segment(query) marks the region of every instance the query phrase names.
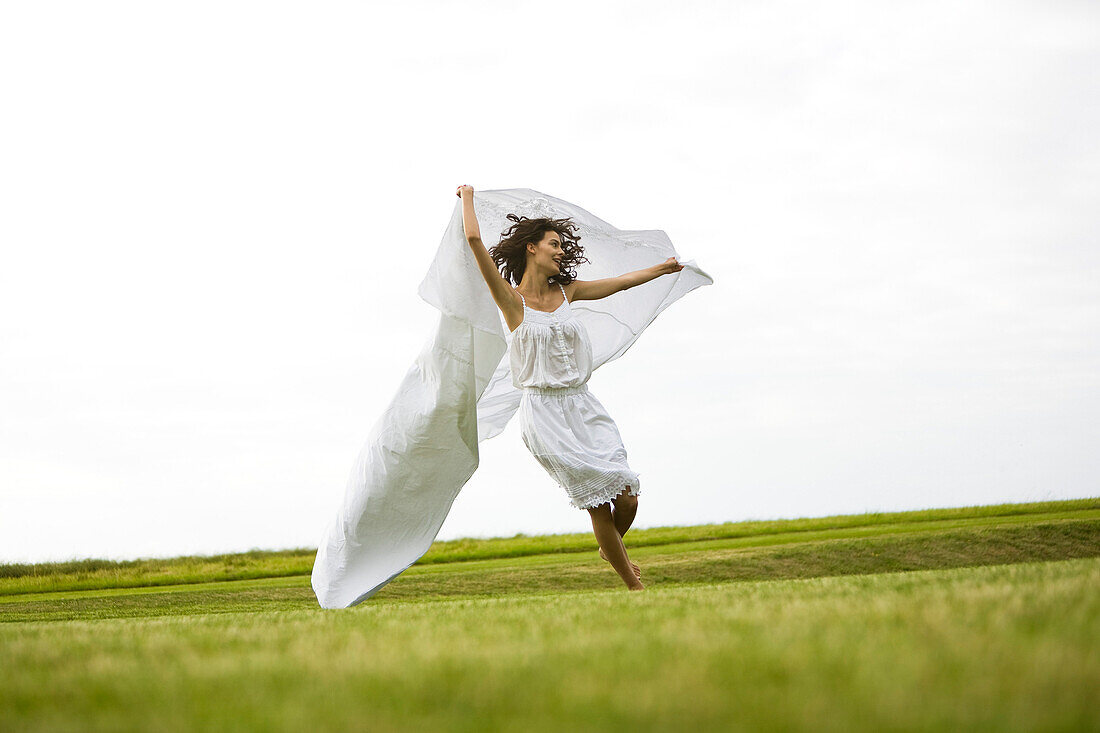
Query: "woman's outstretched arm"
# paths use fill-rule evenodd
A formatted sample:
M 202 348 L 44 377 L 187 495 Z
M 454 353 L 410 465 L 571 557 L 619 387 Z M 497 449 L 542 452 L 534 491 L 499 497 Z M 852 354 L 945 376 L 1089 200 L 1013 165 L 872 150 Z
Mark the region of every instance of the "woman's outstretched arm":
M 664 262 L 653 266 L 614 277 L 590 281 L 575 280 L 571 300 L 598 300 L 618 292 L 644 283 L 666 274 L 678 272 L 684 268 L 673 258 L 669 258 Z
M 517 323 L 522 320 L 523 315 L 522 306 L 514 290 L 504 279 L 482 241 L 473 203 L 473 188 L 466 185 L 458 187 L 456 194 L 462 199 L 464 232 L 467 241 L 473 252 L 480 271 L 487 283 L 493 299 L 504 314 L 507 322 L 511 325 L 513 321 Z

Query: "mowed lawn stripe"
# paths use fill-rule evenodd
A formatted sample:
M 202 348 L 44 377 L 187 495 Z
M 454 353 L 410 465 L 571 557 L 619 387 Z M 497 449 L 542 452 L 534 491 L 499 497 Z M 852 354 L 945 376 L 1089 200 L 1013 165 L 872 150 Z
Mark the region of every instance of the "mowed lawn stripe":
M 995 526 L 1061 518 L 1100 519 L 1100 498 L 1062 501 L 931 510 L 883 514 L 841 515 L 834 517 L 759 521 L 698 526 L 637 529 L 627 534 L 627 544 L 633 553 L 647 547 L 662 547 L 671 552 L 689 552 L 698 549 L 776 545 L 838 537 L 854 537 L 972 526 Z M 146 560 L 117 563 L 90 560 L 48 564 L 0 566 L 0 604 L 8 596 L 26 593 L 106 588 L 163 586 L 306 575 L 311 571 L 315 550 L 259 551 L 220 556 Z M 596 549 L 592 535 L 580 534 L 437 542 L 413 569 L 495 559 L 507 562 L 514 558 L 549 555 L 590 554 Z
M 1001 564 L 1100 556 L 1100 520 L 1063 518 L 1029 523 L 1010 522 L 924 531 L 885 531 L 873 536 L 834 536 L 776 544 L 700 548 L 701 543 L 686 543 L 690 550 L 677 546 L 641 547 L 631 552 L 643 569 L 643 581 L 652 587 L 818 577 Z M 56 592 L 8 597 L 0 605 L 0 622 L 16 622 L 303 609 L 318 609 L 307 576 L 157 587 Z M 411 567 L 366 604 L 415 603 L 443 599 L 550 594 L 568 592 L 620 589 L 622 581 L 594 552 L 546 555 Z
M 675 554 L 714 550 L 789 545 L 834 539 L 878 537 L 905 533 L 932 532 L 965 527 L 997 527 L 1071 519 L 1091 521 L 1100 520 L 1100 510 L 1023 515 L 872 525 L 813 531 L 806 530 L 794 532 L 709 540 L 692 540 L 684 542 L 635 547 L 630 532 L 626 538 L 632 557 L 646 559 Z M 547 567 L 576 563 L 579 554 L 587 561 L 597 553 L 594 537 L 587 553 L 549 553 L 412 566 L 400 577 L 440 573 L 472 573 L 512 568 L 520 564 L 526 567 Z M 252 578 L 147 586 L 125 586 L 121 588 L 96 588 L 87 590 L 109 590 L 116 594 L 149 592 L 151 588 L 166 592 L 178 592 L 190 589 L 199 591 L 233 582 L 238 587 L 292 587 L 300 584 L 303 572 L 290 576 L 279 575 L 269 578 Z M 80 597 L 71 590 L 63 590 L 0 595 L 0 604 L 29 600 L 41 600 Z

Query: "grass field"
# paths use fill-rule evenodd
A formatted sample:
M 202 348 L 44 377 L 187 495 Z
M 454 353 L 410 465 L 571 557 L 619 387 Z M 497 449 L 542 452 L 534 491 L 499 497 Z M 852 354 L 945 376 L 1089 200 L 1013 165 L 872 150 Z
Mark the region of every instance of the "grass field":
M 1100 499 L 640 530 L 624 538 L 648 590 L 631 594 L 598 555 L 590 534 L 443 542 L 368 602 L 343 611 L 321 611 L 308 583 L 313 550 L 118 563 L 102 561 L 0 566 L 0 730 L 518 730 L 886 730 L 1100 730 Z

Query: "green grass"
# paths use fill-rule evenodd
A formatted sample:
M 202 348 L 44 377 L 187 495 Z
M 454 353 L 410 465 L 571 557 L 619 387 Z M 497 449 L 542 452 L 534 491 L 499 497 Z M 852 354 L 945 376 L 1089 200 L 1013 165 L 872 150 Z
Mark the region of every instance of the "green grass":
M 0 730 L 532 730 L 836 730 L 1100 730 L 1094 691 L 1100 687 L 1100 499 L 1079 501 L 631 531 L 625 540 L 649 588 L 632 594 L 596 554 L 594 538 L 578 535 L 438 543 L 431 561 L 414 565 L 372 599 L 350 610 L 322 611 L 309 586 L 310 560 L 298 574 L 288 572 L 303 551 L 171 560 L 94 568 L 57 564 L 32 575 L 7 574 L 0 602 Z M 118 572 L 118 587 L 79 589 L 82 583 L 107 581 Z M 241 579 L 223 579 L 232 557 L 237 572 L 254 574 Z M 173 573 L 189 582 L 163 584 Z
M 648 547 L 728 539 L 780 543 L 829 537 L 846 537 L 967 526 L 974 527 L 1061 517 L 1094 518 L 1100 515 L 1100 497 L 1062 501 L 1025 503 L 765 521 L 751 521 L 681 527 L 663 527 L 632 530 L 628 535 L 630 548 Z M 255 550 L 245 553 L 116 561 L 101 559 L 86 559 L 52 563 L 0 565 L 0 596 L 41 591 L 155 586 L 305 575 L 311 572 L 316 552 L 312 547 L 277 551 Z M 591 532 L 567 534 L 486 539 L 464 539 L 435 542 L 416 566 L 484 559 L 527 557 L 537 555 L 593 552 L 595 541 Z

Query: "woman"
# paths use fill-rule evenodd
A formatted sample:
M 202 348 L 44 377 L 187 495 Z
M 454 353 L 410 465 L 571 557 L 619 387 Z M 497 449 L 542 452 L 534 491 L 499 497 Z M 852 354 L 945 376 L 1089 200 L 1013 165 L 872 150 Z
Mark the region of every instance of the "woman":
M 522 390 L 519 412 L 522 440 L 540 464 L 565 489 L 574 506 L 588 510 L 602 559 L 608 560 L 631 590 L 644 590 L 638 566 L 630 561 L 622 539 L 636 516 L 639 490 L 638 474 L 630 469 L 617 427 L 597 398 L 589 392 L 586 384 L 592 372 L 592 351 L 586 328 L 571 312 L 570 303 L 576 300 L 597 300 L 683 268 L 673 257 L 653 267 L 610 278 L 588 281 L 577 280 L 570 269 L 584 259 L 571 220 L 507 216 L 514 223 L 492 250 L 487 250 L 481 238 L 470 185 L 461 185 L 455 193 L 462 199 L 464 233 L 491 293 L 513 335 L 509 355 L 513 384 Z

